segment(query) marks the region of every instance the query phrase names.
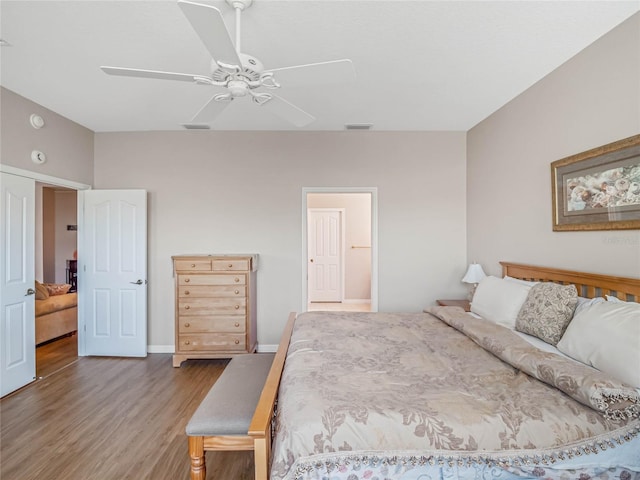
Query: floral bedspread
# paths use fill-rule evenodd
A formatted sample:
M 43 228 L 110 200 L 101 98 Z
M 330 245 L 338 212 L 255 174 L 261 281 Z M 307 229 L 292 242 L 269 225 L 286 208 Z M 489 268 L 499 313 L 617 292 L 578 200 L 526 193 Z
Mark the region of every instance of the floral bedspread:
M 271 480 L 354 478 L 412 478 L 411 469 L 432 465 L 438 468 L 470 469 L 472 479 L 479 469 L 500 469 L 503 478 L 529 471 L 535 476 L 534 468 L 544 469 L 558 462 L 570 462 L 599 454 L 597 462 L 587 461 L 584 465 L 596 465 L 612 479 L 630 474 L 625 468 L 640 467 L 640 458 L 617 458 L 614 465 L 606 465 L 604 450 L 613 450 L 631 440 L 637 445 L 640 421 L 632 415 L 606 415 L 545 382 L 545 376 L 555 378 L 553 372 L 543 369 L 541 380 L 521 371 L 475 343 L 491 344 L 500 352 L 508 350 L 507 345 L 500 345 L 501 334 L 492 334 L 490 328 L 506 329 L 486 321 L 464 333 L 455 328 L 467 329 L 466 314 L 456 307 L 439 309 L 440 317 L 448 317 L 448 323 L 430 314 L 311 312 L 300 315 L 296 321 L 280 387 L 272 463 Z M 639 400 L 628 395 L 619 403 L 623 411 Z M 552 360 L 554 371 L 570 372 L 572 368 Z M 597 391 L 581 382 L 581 392 Z M 603 386 L 625 391 L 616 382 Z M 530 362 L 519 352 L 520 362 Z

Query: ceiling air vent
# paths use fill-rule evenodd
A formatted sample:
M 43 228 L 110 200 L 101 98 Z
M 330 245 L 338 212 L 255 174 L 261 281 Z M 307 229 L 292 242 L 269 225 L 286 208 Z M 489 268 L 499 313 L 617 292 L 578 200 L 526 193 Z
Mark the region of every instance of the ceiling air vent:
M 207 130 L 211 128 L 209 125 L 205 124 L 182 124 L 182 125 L 185 129 L 192 130 Z
M 346 124 L 345 127 L 346 130 L 369 130 L 372 128 L 373 124 L 365 123 L 362 123 L 358 124 Z

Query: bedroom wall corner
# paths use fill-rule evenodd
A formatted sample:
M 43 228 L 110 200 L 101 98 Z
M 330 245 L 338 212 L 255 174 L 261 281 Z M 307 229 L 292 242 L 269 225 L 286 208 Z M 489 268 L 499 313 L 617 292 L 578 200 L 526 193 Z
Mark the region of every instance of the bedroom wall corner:
M 467 135 L 467 203 L 468 257 L 482 264 L 488 274 L 500 275 L 499 260 L 504 260 L 614 275 L 640 277 L 640 230 L 552 232 L 551 177 L 550 162 L 640 133 L 640 14 L 636 14 L 605 35 L 469 131 Z

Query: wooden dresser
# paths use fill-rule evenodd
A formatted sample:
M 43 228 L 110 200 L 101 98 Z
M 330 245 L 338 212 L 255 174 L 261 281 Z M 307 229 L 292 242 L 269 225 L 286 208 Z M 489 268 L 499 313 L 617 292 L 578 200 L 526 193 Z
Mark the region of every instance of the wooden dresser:
M 215 255 L 190 255 L 172 256 L 175 281 L 175 353 L 173 357 L 173 367 L 179 367 L 184 360 L 203 358 L 228 358 L 238 354 L 254 353 L 256 346 L 256 274 L 258 264 L 258 254 L 236 255 Z

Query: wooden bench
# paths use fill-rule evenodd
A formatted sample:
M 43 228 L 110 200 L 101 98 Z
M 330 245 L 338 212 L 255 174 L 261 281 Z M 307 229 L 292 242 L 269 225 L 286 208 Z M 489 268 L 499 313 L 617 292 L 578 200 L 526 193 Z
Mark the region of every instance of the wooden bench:
M 199 406 L 186 427 L 191 465 L 190 472 L 191 480 L 205 480 L 206 475 L 205 451 L 238 451 L 263 449 L 264 445 L 258 445 L 256 437 L 249 435 L 249 428 L 274 359 L 274 354 L 253 354 L 237 356 L 232 359 Z M 256 479 L 259 471 L 256 467 Z

